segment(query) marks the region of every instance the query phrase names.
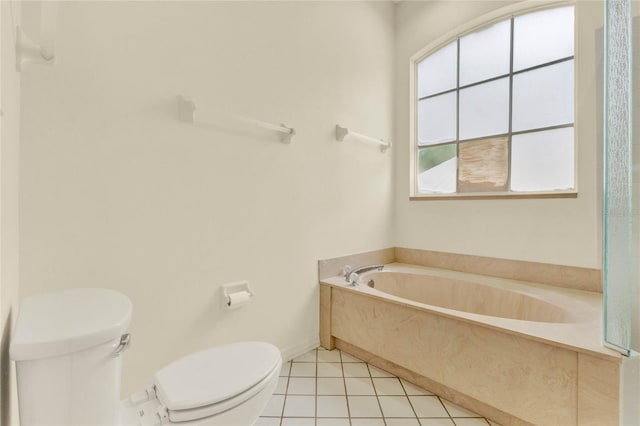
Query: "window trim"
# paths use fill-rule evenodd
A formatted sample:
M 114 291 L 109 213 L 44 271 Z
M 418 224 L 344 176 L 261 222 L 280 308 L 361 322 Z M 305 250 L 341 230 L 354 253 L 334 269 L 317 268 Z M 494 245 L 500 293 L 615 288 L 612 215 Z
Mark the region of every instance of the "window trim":
M 577 47 L 577 2 L 573 0 L 550 0 L 546 1 L 532 0 L 527 0 L 520 3 L 501 8 L 476 18 L 448 32 L 427 45 L 411 56 L 409 61 L 410 75 L 410 171 L 409 175 L 410 183 L 410 193 L 409 200 L 414 201 L 437 200 L 496 199 L 558 198 L 576 198 L 578 194 L 578 147 L 576 142 L 577 138 L 578 118 L 579 111 L 577 107 L 578 60 Z M 544 64 L 531 67 L 533 69 L 570 60 L 574 60 L 574 118 L 572 126 L 574 130 L 574 188 L 570 190 L 522 192 L 485 192 L 443 193 L 423 194 L 418 192 L 417 184 L 418 142 L 418 121 L 417 117 L 418 105 L 419 98 L 417 92 L 417 68 L 419 63 L 428 56 L 448 44 L 480 29 L 517 16 L 537 11 L 563 6 L 574 6 L 575 10 L 574 29 L 574 53 L 572 57 L 563 58 Z M 502 75 L 479 82 L 475 82 L 465 86 L 471 87 L 480 84 L 506 77 L 509 75 Z M 438 94 L 459 91 L 462 87 L 455 88 Z M 518 70 L 517 74 L 531 69 Z M 566 127 L 562 125 L 553 127 Z M 432 94 L 426 97 L 436 96 Z

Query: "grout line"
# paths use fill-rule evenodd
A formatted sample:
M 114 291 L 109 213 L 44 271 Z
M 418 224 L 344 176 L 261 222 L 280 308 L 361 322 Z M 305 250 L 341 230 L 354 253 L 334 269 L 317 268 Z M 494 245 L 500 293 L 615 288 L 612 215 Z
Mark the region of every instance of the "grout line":
M 344 389 L 344 394 L 332 394 L 323 396 L 344 396 L 347 408 L 347 418 L 349 426 L 353 426 L 349 401 L 349 396 L 375 396 L 382 417 L 367 417 L 370 419 L 382 419 L 385 426 L 387 425 L 387 419 L 384 414 L 375 382 L 371 372 L 371 365 L 363 361 L 357 361 L 366 365 L 368 376 L 354 378 L 368 378 L 371 382 L 374 391 L 374 395 L 363 395 L 351 394 L 347 391 L 345 369 L 342 353 L 339 349 L 335 349 L 338 350 L 340 367 L 342 374 L 342 382 Z M 286 378 L 286 382 L 283 405 L 278 425 L 282 426 L 285 418 L 284 413 L 288 397 L 291 396 L 312 396 L 308 394 L 297 394 L 289 393 L 291 379 L 295 377 L 302 378 L 313 378 L 308 376 L 292 376 L 293 364 L 293 359 L 287 363 L 289 368 L 286 376 L 279 376 L 282 378 Z M 313 418 L 314 425 L 318 426 L 318 385 L 319 351 L 316 347 L 315 352 L 315 386 L 314 405 L 314 417 L 304 417 L 308 419 Z M 420 420 L 415 409 L 405 386 L 400 377 L 394 375 L 391 373 L 393 377 L 374 377 L 379 379 L 390 378 L 394 378 L 400 382 L 404 395 L 390 395 L 393 396 L 404 396 L 408 401 L 416 420 L 421 424 Z M 453 425 L 457 425 L 456 418 L 453 418 L 440 396 L 431 393 L 427 395 L 415 395 L 422 396 L 436 397 L 445 411 Z M 484 420 L 487 425 L 490 426 L 488 419 L 476 413 L 478 417 L 469 417 Z M 346 419 L 343 417 L 330 417 L 337 419 Z M 263 416 L 266 417 L 278 418 L 277 416 Z M 413 417 L 406 417 L 407 420 Z M 312 362 L 305 361 L 307 364 Z M 435 418 L 433 417 L 424 417 L 427 418 Z
M 282 426 L 282 424 L 284 416 L 284 412 L 287 400 L 288 390 L 289 385 L 291 376 L 291 373 L 293 365 L 293 361 L 292 360 L 288 362 L 288 373 L 286 377 L 287 377 L 287 384 L 285 388 L 285 392 L 282 409 L 280 419 L 280 423 L 278 423 Z
M 314 406 L 314 425 L 318 424 L 317 423 L 318 415 L 318 397 L 317 393 L 318 371 L 318 348 L 314 349 L 315 359 L 315 370 L 316 372 L 314 382 L 315 380 L 315 385 Z
M 403 390 L 411 408 L 414 414 L 416 419 L 418 419 L 418 423 L 421 424 L 421 423 L 418 417 L 417 413 L 409 396 L 404 385 L 400 379 L 401 378 L 397 378 L 397 379 L 400 383 L 401 387 Z
M 349 402 L 349 393 L 346 386 L 346 379 L 344 369 L 344 363 L 342 357 L 342 353 L 343 352 L 339 351 L 340 359 L 340 364 L 342 372 L 342 379 L 345 393 L 345 397 L 347 409 L 348 419 L 349 425 L 352 426 L 352 421 Z
M 314 425 L 317 426 L 318 420 L 318 400 L 319 396 L 318 391 L 318 377 L 316 377 L 315 380 L 315 395 L 316 413 L 314 421 Z M 316 358 L 317 360 L 319 356 L 318 351 L 316 348 Z M 318 363 L 316 361 L 316 369 Z
M 443 403 L 441 398 L 439 397 L 441 396 L 436 395 L 436 397 L 441 404 L 447 414 L 454 424 L 455 424 L 455 421 L 448 410 L 445 404 Z
M 375 383 L 369 367 L 369 363 L 366 363 L 367 370 L 369 373 L 370 378 L 378 404 L 382 417 L 384 425 L 387 426 L 387 424 L 384 412 L 382 408 Z

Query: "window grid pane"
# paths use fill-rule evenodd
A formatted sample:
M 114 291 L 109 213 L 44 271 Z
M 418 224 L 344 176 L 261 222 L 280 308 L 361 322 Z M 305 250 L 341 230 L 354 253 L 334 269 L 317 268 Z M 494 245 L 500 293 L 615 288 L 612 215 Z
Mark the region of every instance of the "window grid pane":
M 510 21 L 506 20 L 486 27 L 460 38 L 460 85 L 464 86 L 468 84 L 507 74 L 509 73 L 510 65 L 510 36 L 511 28 Z
M 513 129 L 517 131 L 550 126 L 573 122 L 574 112 L 574 61 L 570 60 L 518 74 L 514 76 L 512 97 L 513 105 Z
M 502 79 L 465 89 L 460 90 L 459 115 L 459 139 L 467 139 L 485 137 L 490 135 L 507 133 L 509 129 L 509 78 Z
M 459 169 L 458 188 L 459 192 L 483 192 L 506 191 L 508 182 L 509 168 L 508 137 L 491 138 L 469 142 L 459 143 Z
M 418 96 L 419 98 L 456 88 L 457 48 L 457 42 L 453 42 L 448 45 L 441 48 L 423 60 L 418 65 Z
M 572 6 L 547 9 L 518 16 L 514 19 L 514 69 L 519 70 L 569 56 L 574 56 L 574 10 Z
M 419 193 L 436 193 L 443 194 L 456 192 L 457 168 L 457 142 L 448 144 L 423 147 L 418 152 L 418 172 L 417 179 Z
M 456 121 L 457 111 L 457 97 L 455 92 L 453 92 L 418 101 L 418 143 L 420 146 L 455 141 L 457 137 L 456 129 L 457 125 Z
M 549 191 L 560 190 L 569 190 L 575 188 L 574 175 L 574 154 L 573 143 L 574 131 L 573 127 L 537 132 L 531 132 L 513 136 L 511 157 L 512 177 L 512 190 L 523 192 L 545 190 Z
M 567 61 L 571 68 L 571 81 L 573 81 L 573 55 L 555 59 L 526 68 L 514 68 L 514 53 L 515 45 L 514 38 L 516 17 L 506 20 L 510 29 L 509 52 L 509 69 L 507 74 L 489 77 L 485 80 L 461 82 L 462 67 L 461 62 L 461 38 L 457 38 L 456 86 L 438 93 L 434 92 L 422 97 L 432 98 L 446 94 L 456 95 L 455 140 L 450 144 L 444 144 L 445 140 L 431 142 L 440 145 L 432 147 L 454 146 L 456 154 L 447 161 L 443 162 L 440 169 L 442 176 L 445 166 L 448 167 L 448 183 L 444 186 L 429 183 L 430 176 L 434 175 L 433 167 L 429 170 L 420 169 L 417 178 L 419 193 L 451 193 L 474 192 L 529 192 L 565 190 L 575 189 L 575 181 L 564 179 L 565 184 L 557 186 L 542 181 L 539 188 L 523 185 L 517 182 L 514 187 L 511 183 L 514 165 L 512 140 L 526 140 L 530 134 L 554 134 L 556 129 L 565 134 L 565 129 L 570 129 L 570 140 L 564 139 L 561 151 L 566 159 L 555 162 L 566 166 L 565 174 L 573 176 L 574 164 L 568 165 L 567 149 L 571 150 L 570 159 L 574 159 L 573 120 L 573 85 L 567 98 L 571 98 L 570 112 L 566 109 L 562 115 L 568 122 L 548 123 L 543 121 L 525 124 L 517 123 L 519 127 L 515 129 L 513 124 L 514 94 L 514 77 L 537 70 L 544 70 Z M 486 131 L 494 134 L 483 134 L 480 131 L 461 133 L 461 104 L 465 101 L 461 100 L 461 92 L 467 89 L 498 81 L 503 78 L 508 78 L 507 100 L 508 108 L 507 131 L 501 135 L 501 126 Z M 470 158 L 475 158 L 478 164 L 480 157 L 484 157 L 492 166 L 485 164 L 485 170 L 472 171 Z M 491 141 L 487 146 L 490 152 L 481 155 L 480 149 L 460 148 L 464 144 L 476 143 L 476 147 Z M 494 167 L 494 175 L 480 185 L 470 182 L 482 175 L 491 175 L 490 168 Z M 506 185 L 504 181 L 504 171 L 496 164 L 505 164 L 500 162 L 498 152 L 506 155 Z M 426 146 L 417 144 L 419 157 L 418 162 L 423 161 L 420 156 Z M 451 178 L 455 165 L 455 188 L 451 188 Z M 574 7 L 569 5 L 571 16 L 573 20 Z M 497 148 L 502 143 L 506 143 L 506 149 Z M 476 119 L 483 126 L 481 117 Z M 445 47 L 452 48 L 454 42 Z M 573 26 L 570 30 L 573 38 Z M 490 115 L 497 111 L 489 111 Z M 557 151 L 556 147 L 551 149 Z

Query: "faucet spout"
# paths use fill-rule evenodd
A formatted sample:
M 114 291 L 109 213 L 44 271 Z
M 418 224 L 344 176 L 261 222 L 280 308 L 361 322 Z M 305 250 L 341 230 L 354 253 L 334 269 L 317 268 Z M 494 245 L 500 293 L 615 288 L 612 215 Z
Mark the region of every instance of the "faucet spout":
M 357 285 L 360 274 L 362 274 L 374 270 L 380 271 L 384 268 L 384 264 L 378 264 L 374 265 L 370 265 L 357 268 L 349 271 L 345 273 L 345 279 L 348 284 L 353 287 Z

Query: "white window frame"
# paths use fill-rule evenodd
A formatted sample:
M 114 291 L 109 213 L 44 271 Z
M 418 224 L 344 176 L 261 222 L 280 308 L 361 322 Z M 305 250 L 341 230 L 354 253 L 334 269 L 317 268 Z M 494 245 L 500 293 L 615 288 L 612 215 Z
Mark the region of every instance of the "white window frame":
M 476 199 L 535 198 L 576 198 L 578 193 L 578 161 L 577 132 L 578 126 L 577 89 L 579 62 L 577 45 L 578 41 L 577 22 L 577 5 L 575 0 L 555 0 L 549 1 L 527 0 L 486 14 L 472 20 L 450 31 L 427 45 L 411 56 L 410 61 L 410 181 L 410 200 Z M 454 41 L 480 29 L 516 16 L 538 11 L 563 6 L 574 6 L 576 11 L 574 22 L 574 152 L 574 188 L 570 190 L 542 191 L 534 192 L 485 192 L 441 193 L 424 194 L 419 192 L 417 182 L 418 172 L 418 122 L 417 69 L 420 62 L 436 51 Z

